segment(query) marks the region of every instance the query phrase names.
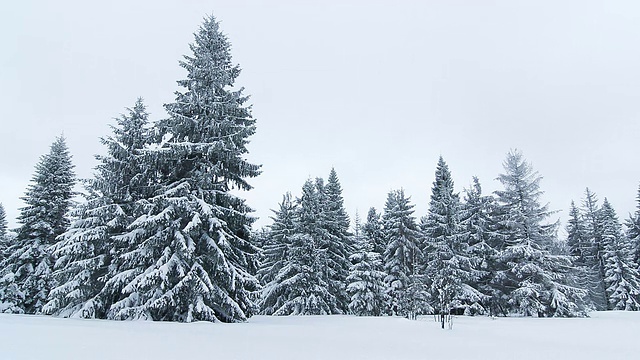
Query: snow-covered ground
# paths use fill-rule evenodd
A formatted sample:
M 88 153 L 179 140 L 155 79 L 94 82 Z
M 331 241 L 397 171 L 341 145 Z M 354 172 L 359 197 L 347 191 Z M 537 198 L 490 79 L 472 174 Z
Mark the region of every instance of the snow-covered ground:
M 544 359 L 640 359 L 640 312 L 591 313 L 591 319 L 555 319 L 460 317 L 455 318 L 453 330 L 441 330 L 431 317 L 416 321 L 387 317 L 373 318 L 348 316 L 254 317 L 242 324 L 125 322 L 52 318 L 39 316 L 0 315 L 0 360 L 21 359 L 190 359 L 451 359 Z

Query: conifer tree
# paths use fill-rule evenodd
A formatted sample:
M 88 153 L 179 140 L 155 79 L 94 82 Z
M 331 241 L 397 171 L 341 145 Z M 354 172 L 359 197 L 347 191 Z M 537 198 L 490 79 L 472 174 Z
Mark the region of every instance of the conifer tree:
M 322 179 L 316 179 L 315 183 L 309 179 L 303 185 L 301 197 L 297 201 L 298 205 L 294 214 L 293 234 L 283 241 L 287 243 L 286 251 L 287 257 L 270 282 L 266 284 L 262 292 L 262 309 L 265 314 L 282 315 L 317 315 L 338 313 L 336 298 L 329 290 L 328 278 L 329 268 L 328 264 L 329 260 L 326 246 L 327 232 L 322 222 L 324 192 L 324 185 Z
M 566 229 L 567 233 L 567 245 L 570 256 L 576 257 L 574 261 L 576 265 L 585 266 L 587 261 L 589 246 L 587 242 L 584 226 L 580 212 L 572 200 L 569 213 L 569 218 Z
M 255 122 L 242 89 L 234 83 L 241 69 L 231 61 L 231 45 L 213 16 L 206 18 L 195 34 L 195 40 L 190 47 L 192 54 L 179 63 L 187 72 L 187 78 L 177 82 L 184 90 L 176 92 L 175 101 L 164 106 L 170 116 L 156 124 L 157 144 L 148 151 L 151 167 L 147 170 L 153 172 L 160 187 L 151 198 L 142 202 L 145 214 L 133 221 L 120 241 L 139 244 L 135 250 L 121 255 L 128 263 L 120 272 L 136 274 L 123 287 L 123 298 L 113 305 L 111 317 L 119 319 L 142 318 L 160 320 L 189 322 L 198 320 L 232 322 L 243 321 L 257 310 L 252 295 L 260 285 L 253 274 L 257 266 L 257 248 L 250 242 L 251 209 L 232 189 L 251 190 L 247 180 L 260 174 L 259 166 L 246 161 L 248 138 L 255 133 Z
M 572 200 L 570 208 L 569 217 L 566 228 L 567 234 L 567 239 L 566 244 L 568 253 L 573 259 L 574 268 L 570 271 L 579 287 L 586 290 L 589 294 L 585 300 L 591 307 L 595 308 L 590 289 L 591 285 L 592 273 L 589 260 L 590 256 L 591 245 L 589 242 L 584 223 L 583 217 L 579 210 Z
M 274 210 L 273 222 L 269 227 L 269 233 L 263 248 L 263 258 L 258 275 L 261 281 L 264 286 L 261 291 L 260 306 L 261 312 L 265 314 L 270 315 L 282 307 L 286 302 L 287 290 L 287 286 L 281 286 L 280 281 L 289 279 L 280 273 L 291 261 L 291 248 L 293 245 L 293 238 L 296 234 L 297 226 L 297 217 L 298 209 L 291 197 L 291 193 L 287 193 L 283 196 L 278 210 Z M 290 274 L 296 269 L 290 268 L 287 272 Z
M 18 306 L 21 304 L 24 297 L 23 293 L 17 288 L 17 284 L 15 282 L 15 276 L 13 272 L 5 272 L 0 270 L 0 313 L 23 313 L 24 311 Z M 8 255 L 8 250 L 12 239 L 7 230 L 6 214 L 2 203 L 0 203 L 0 269 L 7 264 L 4 261 Z
M 107 154 L 95 156 L 99 163 L 95 170 L 95 178 L 86 183 L 87 201 L 76 208 L 73 212 L 75 220 L 53 248 L 54 254 L 58 259 L 55 273 L 59 286 L 51 291 L 48 302 L 43 309 L 45 313 L 66 317 L 105 318 L 112 302 L 117 300 L 122 289 L 115 284 L 122 282 L 123 278 L 114 278 L 121 261 L 118 257 L 124 249 L 135 248 L 136 244 L 117 244 L 116 236 L 123 233 L 132 220 L 140 214 L 140 209 L 135 208 L 136 201 L 151 196 L 151 181 L 145 167 L 144 148 L 149 138 L 147 131 L 148 116 L 143 100 L 139 97 L 133 108 L 127 109 L 127 114 L 116 119 L 117 124 L 111 127 L 114 134 L 100 140 L 107 149 Z
M 275 315 L 327 315 L 335 312 L 335 299 L 328 289 L 328 285 L 322 275 L 324 265 L 318 256 L 318 248 L 315 243 L 315 239 L 311 235 L 297 233 L 291 237 L 291 245 L 289 249 L 289 260 L 276 276 L 272 282 L 265 287 L 263 304 L 265 313 Z
M 618 220 L 616 212 L 605 197 L 601 210 L 604 250 L 603 256 L 604 260 L 604 266 L 606 291 L 610 310 L 624 310 L 635 311 L 640 310 L 640 277 L 637 264 L 633 260 L 633 254 L 631 245 L 627 238 L 622 234 L 622 227 Z
M 4 290 L 0 302 L 5 311 L 33 314 L 40 313 L 49 292 L 55 284 L 51 274 L 55 260 L 49 248 L 56 243 L 56 238 L 64 232 L 69 223 L 66 215 L 72 204 L 73 190 L 75 183 L 74 167 L 64 137 L 60 136 L 51 145 L 50 152 L 42 157 L 36 166 L 35 173 L 23 199 L 27 206 L 20 209 L 19 221 L 20 225 L 15 240 L 9 250 L 9 255 L 0 267 L 0 276 Z
M 347 282 L 347 290 L 350 296 L 349 310 L 351 314 L 362 316 L 379 316 L 384 313 L 387 302 L 385 291 L 384 279 L 386 275 L 382 269 L 382 261 L 379 253 L 375 252 L 373 240 L 366 235 L 360 222 L 358 215 L 356 213 L 355 226 L 355 251 L 350 257 L 352 264 L 349 275 L 346 280 Z
M 6 251 L 8 246 L 7 233 L 7 224 L 6 213 L 4 207 L 2 203 L 0 203 L 0 265 L 4 259 L 6 255 Z
M 465 190 L 465 196 L 462 207 L 460 224 L 467 239 L 472 266 L 471 279 L 471 286 L 486 296 L 483 308 L 476 307 L 468 308 L 470 314 L 483 313 L 487 309 L 492 316 L 501 312 L 499 306 L 503 295 L 495 284 L 499 281 L 497 261 L 498 249 L 501 242 L 501 236 L 496 230 L 496 223 L 492 215 L 496 207 L 494 197 L 482 195 L 482 187 L 478 178 L 474 176 L 472 186 Z
M 349 257 L 353 250 L 351 235 L 349 232 L 350 221 L 344 206 L 344 201 L 342 195 L 342 189 L 336 171 L 332 167 L 327 182 L 323 189 L 324 201 L 321 205 L 322 209 L 321 215 L 322 225 L 326 230 L 326 243 L 322 245 L 322 249 L 326 248 L 326 252 L 328 257 L 328 276 L 329 292 L 336 298 L 338 310 L 343 313 L 348 312 L 349 297 L 346 292 L 346 279 L 349 274 L 350 264 Z
M 585 261 L 589 272 L 589 284 L 588 288 L 590 301 L 594 306 L 596 310 L 608 310 L 608 298 L 606 293 L 605 276 L 604 248 L 602 222 L 602 214 L 596 194 L 587 188 L 585 194 L 582 205 L 582 212 L 586 241 Z
M 473 281 L 473 264 L 468 252 L 469 248 L 468 239 L 465 235 L 460 224 L 461 212 L 461 206 L 458 196 L 454 191 L 454 183 L 447 164 L 441 156 L 437 165 L 432 191 L 429 212 L 422 227 L 426 240 L 427 255 L 426 274 L 431 280 L 431 292 L 432 304 L 441 315 L 448 314 L 455 308 L 481 307 L 480 302 L 484 296 L 470 285 Z
M 465 190 L 465 195 L 462 207 L 460 224 L 468 246 L 468 252 L 471 262 L 470 285 L 484 295 L 485 304 L 481 307 L 475 306 L 467 308 L 469 314 L 484 313 L 487 309 L 492 316 L 498 312 L 497 305 L 500 301 L 500 295 L 492 285 L 496 278 L 496 258 L 498 251 L 495 245 L 495 239 L 497 235 L 494 228 L 494 224 L 491 214 L 495 206 L 493 196 L 483 196 L 481 185 L 477 177 L 473 177 L 473 183 L 471 187 Z
M 507 270 L 501 286 L 506 289 L 512 311 L 528 316 L 584 316 L 584 307 L 582 299 L 585 294 L 583 290 L 573 285 L 568 276 L 572 265 L 569 256 L 552 255 L 549 250 L 556 232 L 557 223 L 544 223 L 552 213 L 548 209 L 548 205 L 541 205 L 539 202 L 542 192 L 539 185 L 541 178 L 524 159 L 519 151 L 510 151 L 504 163 L 505 173 L 497 177 L 505 189 L 497 192 L 498 202 L 502 209 L 502 216 L 500 220 L 501 229 L 507 237 L 504 248 L 500 251 L 499 262 Z
M 291 245 L 291 239 L 296 230 L 296 217 L 297 207 L 292 198 L 291 193 L 287 192 L 283 197 L 278 210 L 273 210 L 274 214 L 271 218 L 273 222 L 269 227 L 269 231 L 266 242 L 263 246 L 263 260 L 258 273 L 262 284 L 269 284 L 286 264 L 289 260 L 288 250 Z
M 419 266 L 423 256 L 420 246 L 420 235 L 413 215 L 415 206 L 410 203 L 410 198 L 406 197 L 403 189 L 392 191 L 388 194 L 382 219 L 384 240 L 387 245 L 384 255 L 384 263 L 386 292 L 389 297 L 390 305 L 390 313 L 410 317 L 415 314 L 416 303 L 422 306 L 427 306 L 422 303 L 424 299 L 424 288 L 415 289 L 417 285 L 424 285 L 424 279 L 419 278 Z
M 370 239 L 373 245 L 373 251 L 379 254 L 381 258 L 384 256 L 384 252 L 386 248 L 386 244 L 384 238 L 380 214 L 378 213 L 374 207 L 371 207 L 368 212 L 366 221 L 362 228 L 363 235 L 369 239 Z
M 630 215 L 626 222 L 627 231 L 626 233 L 632 247 L 633 251 L 633 259 L 636 264 L 640 264 L 640 187 L 639 185 L 638 192 L 636 199 L 637 204 L 635 213 Z
M 2 203 L 0 203 L 0 239 L 4 239 L 6 235 L 7 231 L 7 224 L 6 213 L 4 207 Z

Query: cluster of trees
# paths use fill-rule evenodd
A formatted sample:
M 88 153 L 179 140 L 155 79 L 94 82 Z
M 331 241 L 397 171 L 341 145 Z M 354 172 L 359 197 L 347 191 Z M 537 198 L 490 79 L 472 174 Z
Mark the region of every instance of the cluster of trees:
M 261 311 L 268 315 L 350 313 L 360 315 L 396 314 L 413 318 L 419 314 L 462 312 L 469 314 L 544 316 L 583 316 L 590 308 L 597 308 L 588 294 L 590 287 L 580 282 L 582 278 L 574 257 L 557 237 L 558 222 L 548 222 L 552 212 L 541 202 L 540 177 L 518 151 L 511 151 L 504 162 L 504 173 L 497 177 L 504 187 L 493 196 L 484 196 L 478 179 L 474 177 L 472 186 L 464 191 L 463 200 L 454 190 L 454 183 L 447 164 L 441 157 L 437 165 L 427 215 L 417 220 L 409 197 L 402 190 L 390 191 L 382 214 L 371 208 L 363 225 L 357 216 L 354 234 L 349 234 L 340 187 L 335 171 L 331 172 L 326 186 L 321 178 L 304 183 L 301 197 L 295 200 L 287 193 L 273 217 L 273 225 L 258 235 L 264 249 L 259 276 L 264 285 L 261 295 Z M 611 279 L 617 288 L 632 283 L 627 279 Z M 637 286 L 631 285 L 626 293 L 637 301 Z M 623 243 L 621 236 L 610 243 Z
M 640 258 L 640 188 L 638 195 L 638 206 L 636 212 L 630 216 L 626 223 L 626 231 L 624 231 L 615 211 L 607 199 L 599 206 L 596 194 L 586 189 L 581 209 L 577 207 L 574 202 L 571 203 L 570 216 L 567 226 L 567 250 L 574 260 L 575 272 L 582 287 L 588 290 L 588 299 L 593 308 L 599 310 L 640 310 L 640 275 L 638 266 Z
M 38 164 L 33 180 L 23 199 L 28 206 L 21 209 L 20 226 L 14 238 L 4 242 L 0 261 L 0 311 L 5 312 L 108 319 L 146 319 L 176 321 L 242 321 L 256 311 L 253 295 L 260 287 L 256 277 L 258 249 L 250 242 L 249 235 L 254 218 L 244 200 L 232 194 L 232 188 L 250 190 L 247 179 L 260 174 L 259 166 L 245 161 L 247 140 L 255 131 L 255 122 L 242 89 L 234 86 L 241 69 L 231 61 L 230 44 L 213 17 L 208 17 L 196 33 L 191 55 L 179 63 L 187 72 L 187 78 L 177 82 L 184 90 L 176 92 L 175 102 L 165 105 L 168 118 L 150 124 L 142 99 L 118 119 L 111 136 L 101 139 L 107 151 L 105 156 L 99 156 L 94 178 L 86 182 L 86 203 L 73 204 L 75 177 L 70 156 L 64 138 L 58 138 Z
M 111 319 L 144 319 L 174 321 L 241 321 L 258 312 L 275 315 L 312 314 L 402 315 L 413 319 L 420 314 L 463 312 L 469 314 L 582 317 L 589 309 L 640 309 L 640 192 L 637 212 L 626 222 L 626 232 L 606 198 L 600 207 L 594 194 L 587 190 L 581 209 L 572 204 L 566 243 L 557 239 L 558 222 L 549 222 L 552 212 L 541 202 L 540 177 L 518 151 L 508 153 L 499 179 L 504 189 L 485 196 L 477 177 L 463 195 L 455 192 L 451 172 L 442 157 L 438 161 L 427 215 L 417 220 L 409 197 L 401 189 L 389 192 L 383 212 L 370 209 L 364 222 L 357 216 L 351 228 L 337 174 L 333 168 L 326 182 L 321 178 L 306 181 L 298 198 L 285 194 L 268 227 L 252 233 L 252 210 L 232 189 L 250 190 L 247 180 L 260 174 L 260 167 L 246 160 L 248 138 L 256 131 L 244 91 L 234 83 L 241 70 L 231 62 L 230 45 L 215 19 L 209 16 L 196 33 L 191 55 L 179 63 L 187 72 L 173 103 L 166 104 L 167 118 L 152 123 L 141 98 L 113 126 L 111 135 L 101 139 L 107 154 L 98 156 L 94 176 L 84 183 L 86 202 L 74 203 L 76 179 L 72 160 L 64 138 L 60 136 L 38 163 L 18 220 L 21 225 L 14 233 L 7 230 L 6 214 L 0 203 L 0 312 Z

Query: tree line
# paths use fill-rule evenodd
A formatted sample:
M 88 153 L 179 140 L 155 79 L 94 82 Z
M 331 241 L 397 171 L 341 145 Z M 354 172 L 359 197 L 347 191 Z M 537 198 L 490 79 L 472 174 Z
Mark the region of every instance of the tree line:
M 383 211 L 371 208 L 363 221 L 356 215 L 353 227 L 346 210 L 336 169 L 331 169 L 326 182 L 322 177 L 305 181 L 299 197 L 286 193 L 267 227 L 255 231 L 252 210 L 232 189 L 251 190 L 248 180 L 260 174 L 260 166 L 246 161 L 248 140 L 257 130 L 243 89 L 234 84 L 241 70 L 232 61 L 229 42 L 215 18 L 207 17 L 196 33 L 191 52 L 179 64 L 187 71 L 173 102 L 165 105 L 166 118 L 151 122 L 142 98 L 117 119 L 110 135 L 101 139 L 107 154 L 99 155 L 93 178 L 84 181 L 84 202 L 74 203 L 76 180 L 72 159 L 64 138 L 58 137 L 38 163 L 20 209 L 18 230 L 8 231 L 5 211 L 0 204 L 0 312 L 121 320 L 142 319 L 165 321 L 243 321 L 257 313 L 273 315 L 316 314 L 397 315 L 412 318 L 422 314 L 449 313 L 570 317 L 586 315 L 589 310 L 638 310 L 640 298 L 638 263 L 640 259 L 640 191 L 637 210 L 623 226 L 606 198 L 600 206 L 595 194 L 587 189 L 581 207 L 572 203 L 565 242 L 557 238 L 558 223 L 550 220 L 553 213 L 541 200 L 540 176 L 518 151 L 509 151 L 498 179 L 504 188 L 486 196 L 477 178 L 461 193 L 455 193 L 451 171 L 442 157 L 437 162 L 428 213 L 417 219 L 410 198 L 402 189 L 389 192 Z
M 263 250 L 259 278 L 264 285 L 260 302 L 262 313 L 279 315 L 348 313 L 367 316 L 398 315 L 414 318 L 420 314 L 486 314 L 496 316 L 518 315 L 544 317 L 566 317 L 585 316 L 589 310 L 640 310 L 640 289 L 638 269 L 638 237 L 640 226 L 640 194 L 638 198 L 638 211 L 628 219 L 626 233 L 607 199 L 600 207 L 594 194 L 587 188 L 582 210 L 572 205 L 567 242 L 557 238 L 558 222 L 550 221 L 552 214 L 547 204 L 541 204 L 540 176 L 518 150 L 507 153 L 503 173 L 497 177 L 503 188 L 492 195 L 484 195 L 478 178 L 461 195 L 454 192 L 454 183 L 448 166 L 442 157 L 438 160 L 427 215 L 417 219 L 410 199 L 402 189 L 389 192 L 382 214 L 373 207 L 369 210 L 364 223 L 356 216 L 354 229 L 351 235 L 335 170 L 331 172 L 326 186 L 321 178 L 304 183 L 300 197 L 293 200 L 290 193 L 285 194 L 273 217 L 273 224 L 257 235 Z

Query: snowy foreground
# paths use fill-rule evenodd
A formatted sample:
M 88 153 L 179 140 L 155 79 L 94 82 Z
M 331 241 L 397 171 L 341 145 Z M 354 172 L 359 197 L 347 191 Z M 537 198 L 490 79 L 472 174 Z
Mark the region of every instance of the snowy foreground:
M 0 359 L 154 359 L 390 359 L 581 359 L 632 359 L 640 357 L 640 313 L 632 312 L 592 313 L 591 318 L 579 319 L 485 318 L 456 317 L 453 330 L 441 330 L 431 317 L 416 321 L 387 317 L 375 318 L 344 316 L 270 317 L 257 316 L 242 324 L 126 322 L 68 319 L 34 316 L 0 315 Z

